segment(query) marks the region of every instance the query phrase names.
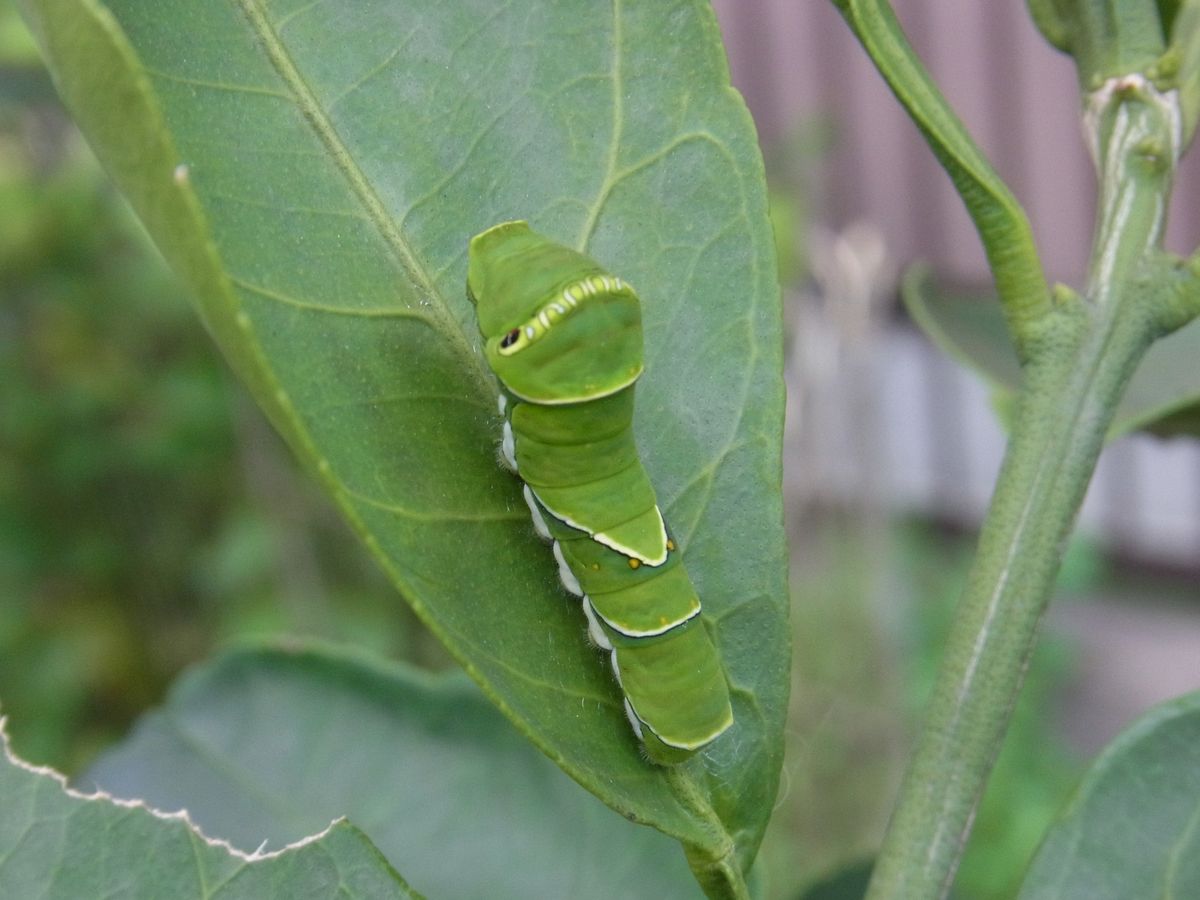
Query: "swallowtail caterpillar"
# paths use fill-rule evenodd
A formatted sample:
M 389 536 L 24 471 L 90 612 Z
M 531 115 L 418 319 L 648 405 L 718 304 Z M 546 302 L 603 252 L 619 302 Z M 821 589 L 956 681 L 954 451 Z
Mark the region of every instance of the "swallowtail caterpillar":
M 498 224 L 473 238 L 469 245 L 468 296 L 475 305 L 487 361 L 501 384 L 500 411 L 505 418 L 500 457 L 524 482 L 523 492 L 539 536 L 551 541 L 563 586 L 581 600 L 591 641 L 610 655 L 612 670 L 625 695 L 625 713 L 651 761 L 668 766 L 683 761 L 727 731 L 734 719 L 720 658 L 700 618 L 701 604 L 657 505 L 655 494 L 637 453 L 632 428 L 635 384 L 644 368 L 640 301 L 630 286 L 586 256 L 533 232 L 524 221 Z

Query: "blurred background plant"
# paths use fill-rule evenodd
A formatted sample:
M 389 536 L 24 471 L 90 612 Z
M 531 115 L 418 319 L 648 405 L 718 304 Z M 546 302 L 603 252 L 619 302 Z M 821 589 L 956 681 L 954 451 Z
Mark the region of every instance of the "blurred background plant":
M 789 419 L 785 442 L 785 471 L 793 577 L 794 672 L 784 788 L 765 848 L 775 896 L 799 896 L 828 875 L 830 896 L 858 896 L 863 888 L 853 877 L 855 861 L 869 860 L 885 827 L 913 733 L 932 685 L 944 641 L 973 550 L 974 534 L 950 516 L 899 514 L 886 497 L 887 447 L 894 439 L 879 390 L 890 335 L 903 328 L 896 304 L 897 274 L 878 229 L 859 221 L 838 233 L 813 224 L 805 212 L 834 136 L 822 125 L 819 138 L 807 126 L 782 142 L 790 149 L 777 165 L 772 201 L 787 309 L 794 330 L 788 355 Z M 983 900 L 1012 896 L 1043 833 L 1087 761 L 1071 749 L 1053 715 L 1076 669 L 1072 641 L 1054 626 L 1039 648 L 961 869 L 955 896 Z M 1063 599 L 1082 596 L 1112 576 L 1097 544 L 1084 537 L 1073 545 L 1060 580 Z M 850 494 L 837 484 L 849 458 L 860 483 Z M 830 453 L 830 433 L 841 434 L 840 453 Z
M 449 663 L 228 372 L 175 282 L 69 122 L 9 1 L 0 0 L 0 705 L 18 754 L 75 773 L 159 700 L 180 669 L 247 635 L 319 636 L 437 668 Z M 869 153 L 845 124 L 825 115 L 807 115 L 800 130 L 763 125 L 775 85 L 746 63 L 747 30 L 761 3 L 736 13 L 719 3 L 738 81 L 766 134 L 777 235 L 791 327 L 786 465 L 793 566 L 794 684 L 784 787 L 764 851 L 772 897 L 795 897 L 810 883 L 872 853 L 878 843 L 972 549 L 977 483 L 989 484 L 1002 439 L 988 416 L 985 391 L 917 336 L 898 310 L 896 281 L 908 249 L 871 216 L 834 210 L 839 182 L 824 175 L 830 159 Z M 1092 753 L 1140 709 L 1103 678 L 1105 611 L 1117 610 L 1121 629 L 1167 607 L 1180 635 L 1197 626 L 1194 575 L 1084 537 L 1070 552 L 1056 607 L 983 805 L 960 879 L 957 896 L 984 900 L 1010 896 L 1044 828 Z M 1128 451 L 1116 446 L 1115 513 L 1132 510 Z M 885 177 L 910 195 L 925 190 L 924 169 L 905 162 Z M 905 454 L 905 436 L 918 432 L 929 452 Z M 1147 707 L 1171 687 L 1159 681 L 1138 703 Z M 1154 645 L 1133 658 L 1155 671 Z
M 0 695 L 15 749 L 26 758 L 73 772 L 128 728 L 185 665 L 205 658 L 223 641 L 255 633 L 317 635 L 440 666 L 445 659 L 314 484 L 299 472 L 287 450 L 230 374 L 172 276 L 62 110 L 24 26 L 6 0 L 0 3 L 0 598 Z

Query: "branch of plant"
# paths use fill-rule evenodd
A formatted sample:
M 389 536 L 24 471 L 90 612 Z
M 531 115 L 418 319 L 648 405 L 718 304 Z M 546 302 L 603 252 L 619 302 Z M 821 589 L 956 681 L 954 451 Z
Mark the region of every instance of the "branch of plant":
M 957 188 L 982 239 L 1015 347 L 1022 360 L 1027 358 L 1026 344 L 1033 342 L 1054 308 L 1026 213 L 981 152 L 910 45 L 888 0 L 833 0 L 897 98 L 909 114 Z
M 1024 379 L 1009 444 L 919 740 L 877 862 L 868 897 L 872 900 L 947 896 L 978 804 L 1007 726 L 1068 539 L 1123 390 L 1150 343 L 1181 322 L 1179 265 L 1166 272 L 1160 244 L 1179 143 L 1178 106 L 1139 76 L 1124 76 L 1104 85 L 1088 105 L 1100 181 L 1096 235 L 1085 295 L 1058 290 L 1055 308 L 1027 337 Z M 1195 297 L 1194 283 L 1182 293 Z

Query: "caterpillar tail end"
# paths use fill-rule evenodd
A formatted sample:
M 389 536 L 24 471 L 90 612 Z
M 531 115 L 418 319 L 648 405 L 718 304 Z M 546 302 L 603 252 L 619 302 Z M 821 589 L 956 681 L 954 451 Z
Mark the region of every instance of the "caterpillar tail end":
M 679 765 L 703 750 L 724 733 L 733 725 L 732 709 L 728 709 L 727 717 L 717 731 L 697 745 L 690 747 L 680 747 L 669 744 L 664 741 L 642 722 L 640 727 L 633 727 L 641 743 L 646 757 L 653 763 L 665 766 Z M 637 715 L 626 700 L 626 710 L 632 724 Z
M 677 765 L 686 761 L 699 751 L 676 748 L 664 743 L 647 728 L 642 728 L 642 744 L 646 755 L 650 761 L 658 765 L 669 766 Z

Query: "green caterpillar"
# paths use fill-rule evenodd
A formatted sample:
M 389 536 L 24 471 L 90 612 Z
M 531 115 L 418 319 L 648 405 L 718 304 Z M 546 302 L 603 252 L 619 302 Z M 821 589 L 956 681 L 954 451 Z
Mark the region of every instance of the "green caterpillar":
M 501 384 L 500 411 L 505 417 L 500 457 L 524 480 L 524 494 L 538 534 L 552 543 L 564 588 L 581 599 L 591 641 L 609 653 L 613 671 L 624 692 L 626 715 L 652 761 L 666 765 L 682 762 L 725 732 L 733 723 L 729 692 L 718 654 L 700 618 L 701 604 L 657 505 L 655 494 L 638 456 L 632 430 L 635 383 L 644 370 L 640 300 L 629 285 L 586 256 L 533 232 L 524 221 L 499 223 L 470 240 L 467 292 L 475 307 L 488 361 Z

